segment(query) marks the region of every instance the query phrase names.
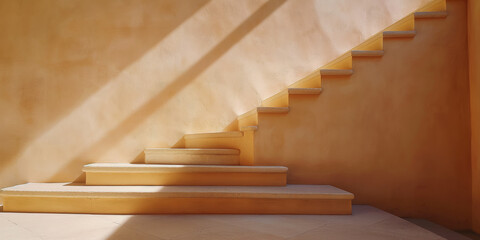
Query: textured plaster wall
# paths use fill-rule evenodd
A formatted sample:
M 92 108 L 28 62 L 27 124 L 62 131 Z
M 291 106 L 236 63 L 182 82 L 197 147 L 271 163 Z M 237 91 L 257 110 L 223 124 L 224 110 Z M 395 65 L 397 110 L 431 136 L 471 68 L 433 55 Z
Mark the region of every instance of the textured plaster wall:
M 469 65 L 471 112 L 471 127 L 472 165 L 472 198 L 473 196 L 472 208 L 473 228 L 475 231 L 480 233 L 480 1 L 476 0 L 468 0 L 468 29 Z
M 455 229 L 468 229 L 471 225 L 471 187 L 470 129 L 466 1 L 447 1 L 448 15 L 447 19 L 416 20 L 417 35 L 412 39 L 389 39 L 384 41 L 385 56 L 378 58 L 355 58 L 353 63 L 354 73 L 351 77 L 323 77 L 322 82 L 323 92 L 318 96 L 294 96 L 290 98 L 290 113 L 280 116 L 264 116 L 259 119 L 259 129 L 255 135 L 255 162 L 261 165 L 283 165 L 288 167 L 288 183 L 331 184 L 355 193 L 355 204 L 369 204 L 403 217 L 425 218 Z
M 80 176 L 82 164 L 93 162 L 128 162 L 141 160 L 144 147 L 172 147 L 186 133 L 220 130 L 226 127 L 239 115 L 258 105 L 261 101 L 314 70 L 425 3 L 428 0 L 322 0 L 284 1 L 280 0 L 212 1 L 203 0 L 187 1 L 163 0 L 98 1 L 92 0 L 0 0 L 0 111 L 0 187 L 27 182 L 54 182 L 75 180 Z

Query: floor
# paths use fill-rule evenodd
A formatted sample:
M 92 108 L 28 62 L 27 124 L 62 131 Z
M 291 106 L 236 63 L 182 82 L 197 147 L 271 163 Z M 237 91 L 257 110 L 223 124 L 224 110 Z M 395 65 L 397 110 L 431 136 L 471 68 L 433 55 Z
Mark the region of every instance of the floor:
M 456 232 L 439 225 L 427 220 L 423 219 L 417 219 L 408 218 L 404 219 L 406 220 L 417 225 L 434 233 L 446 239 L 451 240 L 479 240 L 479 235 L 475 233 L 470 231 L 466 231 Z
M 0 239 L 4 240 L 11 239 L 17 240 L 24 239 L 150 239 L 246 239 L 250 240 L 261 239 L 265 240 L 276 239 L 367 239 L 371 240 L 380 239 L 420 239 L 424 240 L 437 239 L 445 239 L 413 223 L 370 206 L 362 205 L 353 205 L 353 216 L 305 215 L 134 215 L 51 214 L 19 213 L 0 212 Z

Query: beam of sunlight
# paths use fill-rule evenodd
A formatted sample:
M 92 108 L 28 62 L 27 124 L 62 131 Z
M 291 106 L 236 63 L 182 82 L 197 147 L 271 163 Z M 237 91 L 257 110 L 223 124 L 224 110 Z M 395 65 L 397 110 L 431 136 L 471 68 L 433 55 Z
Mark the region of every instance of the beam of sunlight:
M 172 98 L 216 61 L 283 3 L 285 1 L 269 1 L 261 6 L 245 19 L 239 19 L 240 24 L 224 37 L 219 43 L 211 42 L 211 48 L 200 48 L 193 46 L 184 46 L 184 41 L 178 38 L 191 34 L 196 34 L 195 29 L 202 29 L 199 25 L 204 24 L 202 9 L 167 36 L 153 48 L 137 61 L 133 63 L 117 76 L 64 118 L 30 144 L 21 154 L 18 161 L 22 169 L 21 175 L 26 181 L 44 179 L 56 172 L 60 178 L 67 178 L 80 169 L 72 170 L 72 161 L 76 167 L 82 165 L 88 161 L 95 161 L 124 137 L 132 131 L 159 109 L 172 106 L 164 106 Z M 170 70 L 179 66 L 178 62 L 160 62 L 162 54 L 169 54 L 172 49 L 183 52 L 184 56 L 180 60 L 185 69 L 173 72 Z M 131 158 L 137 154 L 139 150 L 143 150 L 143 143 L 128 150 L 123 150 L 124 158 Z M 174 129 L 165 135 L 181 137 L 183 133 Z M 112 159 L 108 161 L 120 161 L 117 159 Z M 159 83 L 158 78 L 164 80 Z M 214 3 L 209 3 L 205 8 Z

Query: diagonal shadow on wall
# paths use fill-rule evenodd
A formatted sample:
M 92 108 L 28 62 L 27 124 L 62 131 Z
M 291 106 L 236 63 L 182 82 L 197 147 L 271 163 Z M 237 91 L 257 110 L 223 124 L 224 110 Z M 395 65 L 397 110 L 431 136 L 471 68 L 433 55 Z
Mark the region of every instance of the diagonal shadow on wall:
M 190 83 L 223 55 L 277 9 L 287 0 L 271 0 L 265 3 L 228 35 L 210 51 L 186 71 L 174 80 L 138 109 L 109 132 L 103 136 L 100 140 L 92 144 L 84 151 L 58 171 L 57 174 L 61 174 L 65 169 L 81 169 L 85 162 L 86 157 L 89 153 L 94 152 L 100 155 L 115 146 L 123 137 L 127 135 L 152 114 L 161 106 L 166 103 L 169 99 Z M 76 181 L 82 181 L 84 177 L 80 177 Z M 56 178 L 55 174 L 52 179 Z
M 190 1 L 180 4 L 176 0 L 94 1 L 75 0 L 69 1 L 49 1 L 40 0 L 27 2 L 19 1 L 2 2 L 0 9 L 0 26 L 7 37 L 0 41 L 0 76 L 3 85 L 0 89 L 0 98 L 2 111 L 9 119 L 0 125 L 1 139 L 0 154 L 2 158 L 0 169 L 16 159 L 23 150 L 37 138 L 47 131 L 113 79 L 132 63 L 136 61 L 206 4 L 210 0 L 200 0 Z

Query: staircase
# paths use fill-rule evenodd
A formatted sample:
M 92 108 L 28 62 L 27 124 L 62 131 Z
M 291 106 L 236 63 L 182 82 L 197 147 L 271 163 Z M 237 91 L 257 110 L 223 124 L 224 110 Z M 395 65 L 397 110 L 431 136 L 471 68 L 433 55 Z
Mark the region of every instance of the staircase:
M 223 213 L 246 214 L 351 214 L 351 205 L 353 194 L 328 185 L 298 185 L 288 184 L 287 178 L 288 168 L 281 166 L 260 166 L 255 156 L 254 144 L 256 131 L 268 129 L 268 125 L 261 125 L 264 119 L 283 118 L 291 112 L 289 102 L 292 97 L 321 97 L 322 89 L 321 81 L 327 79 L 345 78 L 355 73 L 352 67 L 354 60 L 360 58 L 380 58 L 388 53 L 383 50 L 383 40 L 412 39 L 416 36 L 415 19 L 439 19 L 447 17 L 445 0 L 435 0 L 380 32 L 356 47 L 275 95 L 263 101 L 262 105 L 238 117 L 236 130 L 222 132 L 185 134 L 183 148 L 145 148 L 145 164 L 109 163 L 95 163 L 84 166 L 83 171 L 86 175 L 86 183 L 30 183 L 2 189 L 2 194 L 4 206 L 3 210 L 9 212 L 48 212 L 81 213 L 136 214 L 169 213 Z

